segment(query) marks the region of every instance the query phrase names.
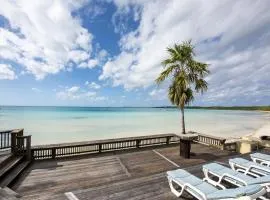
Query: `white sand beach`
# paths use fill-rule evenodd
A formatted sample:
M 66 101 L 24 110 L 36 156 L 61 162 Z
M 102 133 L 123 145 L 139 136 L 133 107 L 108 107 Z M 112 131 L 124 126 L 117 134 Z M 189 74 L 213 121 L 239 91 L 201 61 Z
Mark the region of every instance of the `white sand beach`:
M 252 134 L 250 134 L 246 136 L 242 137 L 242 139 L 255 140 L 261 140 L 266 137 L 269 137 L 270 139 L 270 122 L 266 124 L 261 127 Z

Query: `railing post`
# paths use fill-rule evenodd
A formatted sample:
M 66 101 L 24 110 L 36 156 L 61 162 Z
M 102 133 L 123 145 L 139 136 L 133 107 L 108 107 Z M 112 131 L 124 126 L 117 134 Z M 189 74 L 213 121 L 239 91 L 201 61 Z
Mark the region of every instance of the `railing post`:
M 27 160 L 31 160 L 32 159 L 31 148 L 31 135 L 27 136 L 26 137 L 26 156 Z
M 166 139 L 166 144 L 169 145 L 170 143 L 171 136 L 167 136 Z
M 17 136 L 23 136 L 24 134 L 24 129 L 18 129 L 18 133 Z
M 55 159 L 56 155 L 56 148 L 52 148 L 52 159 Z
M 102 151 L 102 144 L 98 144 L 99 146 L 98 150 L 100 154 Z
M 22 136 L 18 136 L 17 134 L 16 139 L 16 148 L 15 146 L 16 150 L 16 155 L 18 156 L 25 155 L 24 148 L 24 137 Z
M 18 154 L 17 147 L 18 144 L 16 143 L 18 143 L 17 136 L 23 136 L 24 129 L 15 129 L 17 130 L 13 130 L 10 134 L 11 134 L 11 153 L 15 155 L 17 155 Z
M 141 140 L 137 139 L 136 142 L 136 148 L 140 148 L 140 144 Z
M 31 160 L 35 160 L 34 150 L 31 148 Z
M 13 131 L 11 133 L 11 153 L 15 155 L 16 155 L 16 140 L 17 132 Z
M 220 142 L 220 149 L 223 150 L 225 149 L 225 143 L 226 139 L 225 139 L 221 141 Z

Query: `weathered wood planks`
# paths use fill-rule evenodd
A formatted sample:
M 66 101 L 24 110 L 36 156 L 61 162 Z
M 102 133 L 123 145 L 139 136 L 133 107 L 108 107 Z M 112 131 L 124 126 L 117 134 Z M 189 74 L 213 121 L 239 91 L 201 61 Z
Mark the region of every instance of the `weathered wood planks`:
M 13 189 L 22 195 L 24 200 L 36 199 L 45 200 L 56 198 L 64 198 L 63 194 L 66 192 L 82 190 L 90 190 L 99 187 L 109 187 L 118 183 L 123 182 L 126 187 L 119 188 L 119 195 L 115 187 L 109 190 L 102 196 L 103 192 L 99 191 L 100 195 L 106 199 L 106 194 L 110 197 L 115 196 L 116 199 L 128 196 L 132 199 L 144 198 L 159 199 L 175 199 L 170 193 L 164 172 L 178 168 L 157 154 L 150 148 L 139 151 L 127 152 L 119 152 L 111 153 L 107 155 L 103 154 L 99 154 L 100 156 L 89 155 L 82 158 L 66 158 L 50 160 L 35 161 L 24 173 L 14 186 Z M 191 159 L 184 159 L 179 156 L 179 146 L 162 147 L 156 147 L 155 150 L 174 162 L 178 164 L 181 168 L 185 168 L 197 165 L 214 160 L 233 155 L 233 153 L 219 150 L 215 148 L 198 144 L 192 144 L 192 150 Z M 143 182 L 136 185 L 132 185 L 134 179 L 142 180 Z M 83 199 L 92 199 L 92 196 L 88 197 L 89 193 L 85 193 Z M 153 187 L 147 188 L 147 184 L 152 184 Z M 216 154 L 213 156 L 208 156 L 212 154 Z M 135 192 L 131 191 L 133 187 Z M 160 178 L 155 179 L 156 176 Z M 124 188 L 131 188 L 126 190 Z

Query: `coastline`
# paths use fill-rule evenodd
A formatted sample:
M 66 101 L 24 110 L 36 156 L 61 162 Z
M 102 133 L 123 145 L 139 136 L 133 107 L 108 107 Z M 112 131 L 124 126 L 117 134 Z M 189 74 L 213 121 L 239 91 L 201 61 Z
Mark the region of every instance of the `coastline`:
M 241 137 L 241 139 L 255 141 L 253 140 L 257 141 L 259 140 L 260 141 L 261 141 L 261 137 L 270 137 L 270 122 L 269 122 L 265 124 L 255 131 L 254 133 L 248 134 L 245 136 Z
M 269 113 L 270 115 L 270 111 L 260 110 L 256 110 L 256 111 L 265 113 Z

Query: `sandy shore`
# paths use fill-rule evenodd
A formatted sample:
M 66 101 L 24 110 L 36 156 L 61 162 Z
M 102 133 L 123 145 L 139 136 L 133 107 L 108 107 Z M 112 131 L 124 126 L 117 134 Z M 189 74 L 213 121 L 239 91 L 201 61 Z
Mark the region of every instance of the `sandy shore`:
M 270 113 L 270 111 L 266 111 L 258 110 L 257 111 L 266 113 Z
M 242 139 L 255 140 L 260 140 L 262 136 L 263 137 L 269 137 L 270 139 L 270 123 L 268 123 L 264 125 L 253 133 L 246 136 L 242 137 Z

